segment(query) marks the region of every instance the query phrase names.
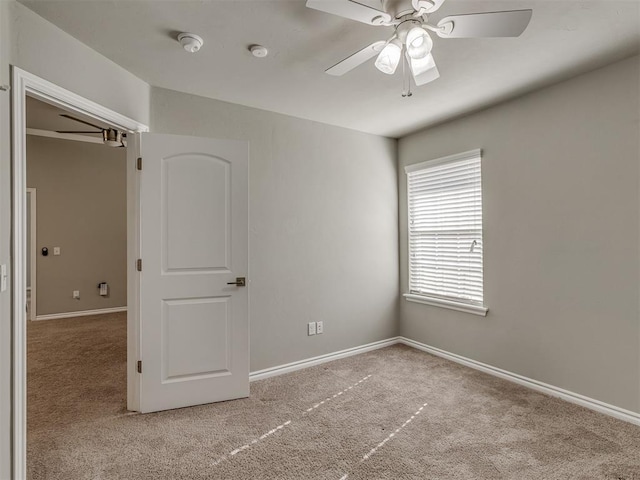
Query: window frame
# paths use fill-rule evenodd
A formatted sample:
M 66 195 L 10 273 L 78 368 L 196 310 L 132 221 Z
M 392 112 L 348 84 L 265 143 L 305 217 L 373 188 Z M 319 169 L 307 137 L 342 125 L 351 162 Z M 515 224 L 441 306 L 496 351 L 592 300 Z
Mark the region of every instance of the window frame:
M 442 296 L 408 292 L 402 295 L 407 301 L 445 308 L 464 312 L 482 316 L 486 316 L 488 312 L 488 308 L 484 303 L 484 217 L 481 225 L 483 249 L 482 250 L 482 270 L 483 274 L 482 279 L 483 304 L 467 301 L 453 297 L 446 297 Z M 415 172 L 440 165 L 478 158 L 480 159 L 480 176 L 482 180 L 482 163 L 483 153 L 481 149 L 475 149 L 469 151 L 405 166 L 406 186 L 407 230 L 407 257 L 406 261 L 407 271 L 407 287 L 410 288 L 411 277 L 410 268 L 411 243 L 410 220 L 409 174 Z M 484 196 L 481 189 L 481 199 Z

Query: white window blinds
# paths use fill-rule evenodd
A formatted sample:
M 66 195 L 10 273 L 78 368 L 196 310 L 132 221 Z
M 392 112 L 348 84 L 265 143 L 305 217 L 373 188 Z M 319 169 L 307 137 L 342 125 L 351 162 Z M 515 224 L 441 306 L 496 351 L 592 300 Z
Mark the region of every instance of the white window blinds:
M 480 149 L 457 155 L 406 167 L 408 185 L 409 243 L 409 293 L 476 305 L 483 305 L 483 253 L 482 220 L 481 157 Z

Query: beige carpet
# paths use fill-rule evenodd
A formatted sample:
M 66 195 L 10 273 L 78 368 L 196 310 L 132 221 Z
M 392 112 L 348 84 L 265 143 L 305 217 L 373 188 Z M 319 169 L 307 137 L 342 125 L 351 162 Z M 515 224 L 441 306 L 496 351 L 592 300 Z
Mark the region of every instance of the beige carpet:
M 249 399 L 146 415 L 128 414 L 125 410 L 125 320 L 123 314 L 30 323 L 28 330 L 28 470 L 30 479 L 351 479 L 640 479 L 640 427 L 636 427 L 403 346 L 395 346 L 253 383 Z

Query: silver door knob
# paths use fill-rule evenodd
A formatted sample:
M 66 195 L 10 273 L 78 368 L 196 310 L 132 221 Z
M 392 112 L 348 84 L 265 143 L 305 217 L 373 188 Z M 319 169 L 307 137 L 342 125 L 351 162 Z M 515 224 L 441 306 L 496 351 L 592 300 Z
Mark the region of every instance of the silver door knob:
M 245 277 L 237 277 L 235 282 L 227 282 L 227 285 L 233 285 L 237 286 L 242 287 L 246 286 L 246 281 Z

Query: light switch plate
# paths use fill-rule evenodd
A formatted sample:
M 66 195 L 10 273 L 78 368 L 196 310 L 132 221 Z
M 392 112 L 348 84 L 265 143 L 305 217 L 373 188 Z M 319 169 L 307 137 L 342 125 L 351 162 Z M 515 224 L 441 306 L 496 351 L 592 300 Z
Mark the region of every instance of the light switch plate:
M 309 336 L 314 335 L 316 335 L 316 322 L 311 322 L 309 323 L 308 324 L 308 334 Z
M 54 247 L 53 252 L 54 256 L 62 254 L 61 253 L 61 248 L 59 247 Z

